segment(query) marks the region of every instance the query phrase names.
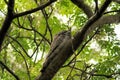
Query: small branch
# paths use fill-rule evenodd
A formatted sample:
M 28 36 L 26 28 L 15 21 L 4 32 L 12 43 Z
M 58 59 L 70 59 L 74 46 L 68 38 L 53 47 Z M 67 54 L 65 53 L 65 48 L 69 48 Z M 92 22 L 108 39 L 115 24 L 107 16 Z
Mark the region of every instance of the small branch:
M 19 18 L 17 18 L 18 24 L 14 23 L 15 25 L 22 29 L 28 30 L 29 31 L 33 31 L 38 34 L 46 41 L 47 41 L 48 44 L 51 44 L 51 42 L 45 37 L 46 33 L 44 35 L 39 32 L 34 28 L 31 29 L 23 27 L 20 23 Z M 30 25 L 30 27 L 31 27 L 31 26 Z
M 36 8 L 23 12 L 19 13 L 14 15 L 14 18 L 23 16 L 29 14 L 30 14 L 37 11 L 41 10 L 48 6 L 54 2 L 58 0 L 51 0 L 47 2 L 48 3 L 43 4 Z
M 3 1 L 8 5 L 8 1 L 6 0 Z
M 23 59 L 25 63 L 28 76 L 29 80 L 31 80 L 30 76 L 30 72 L 29 69 L 28 64 L 24 56 L 21 52 L 22 51 L 18 51 L 15 46 L 11 43 L 11 45 L 14 49 L 14 50 L 20 54 Z
M 112 78 L 116 75 L 120 75 L 120 72 L 117 72 L 109 74 L 100 74 L 94 73 L 88 72 L 90 73 L 86 73 L 92 76 L 102 76 L 108 78 Z
M 45 9 L 43 9 L 41 10 L 46 22 L 46 31 L 45 31 L 46 33 L 48 28 L 50 34 L 51 40 L 50 42 L 52 42 L 52 40 L 53 38 L 51 29 L 49 25 L 48 20 L 50 17 L 53 11 L 53 9 L 51 7 L 51 12 L 48 14 Z M 36 0 L 34 0 L 37 5 L 39 6 L 39 3 L 38 4 Z M 40 3 L 41 4 L 42 4 L 42 0 Z
M 46 41 L 47 41 L 48 44 L 52 44 L 51 43 L 45 36 L 46 34 L 46 31 L 44 35 L 39 32 L 34 28 L 30 29 L 24 28 L 22 25 L 20 28 L 28 30 L 33 31 L 38 34 Z
M 29 58 L 31 58 L 28 54 L 27 52 L 23 47 L 17 40 L 12 37 L 8 35 L 7 36 L 17 43 L 22 49 Z
M 52 42 L 53 36 L 52 37 L 52 32 L 50 27 L 48 21 L 50 14 L 49 17 L 45 10 L 44 8 L 42 11 L 42 12 L 44 16 L 46 23 L 46 27 L 49 31 L 51 39 L 51 43 Z
M 34 28 L 32 23 L 33 23 L 33 18 L 30 15 L 28 16 L 28 20 L 29 20 L 31 29 L 32 28 L 32 30 L 34 32 L 34 42 L 36 44 L 36 48 L 31 56 L 32 58 L 33 56 L 36 53 L 36 56 L 34 61 L 34 64 L 36 62 L 37 56 L 38 55 L 38 49 L 40 45 L 44 41 L 44 38 L 42 37 L 42 39 L 39 41 L 39 43 L 37 43 L 37 41 L 36 41 L 36 33 L 38 33 L 36 32 L 37 30 Z M 45 33 L 43 34 L 43 36 L 46 36 L 47 33 L 47 28 L 45 29 Z M 42 34 L 41 34 L 42 35 Z M 36 52 L 37 52 L 37 53 Z
M 9 41 L 3 45 L 0 52 L 4 49 L 6 49 L 10 43 L 14 42 L 12 41 L 7 40 Z
M 112 0 L 115 2 L 119 4 L 120 4 L 120 0 Z
M 35 29 L 33 30 L 40 35 L 44 40 L 48 42 L 48 44 L 52 44 L 51 43 L 45 36 L 46 35 L 43 35 Z
M 11 74 L 17 79 L 15 80 L 20 80 L 18 76 L 11 70 L 1 61 L 0 60 L 0 64 Z
M 109 74 L 98 74 L 93 72 L 95 72 L 94 69 L 91 71 L 87 72 L 85 68 L 85 70 L 74 67 L 70 66 L 67 67 L 74 68 L 76 70 L 78 70 L 82 72 L 83 73 L 84 71 L 84 73 L 89 75 L 92 76 L 102 76 L 107 78 L 111 78 L 116 75 L 120 75 L 120 72 L 117 72 Z M 81 76 L 80 73 L 79 76 Z M 88 68 L 90 67 L 85 67 Z
M 106 14 L 116 12 L 120 12 L 120 10 L 113 10 L 115 11 L 110 11 L 103 13 Z
M 88 43 L 89 42 L 90 42 L 97 33 L 99 29 L 99 27 L 95 32 L 89 39 L 89 40 L 86 41 L 78 52 L 72 60 L 66 65 L 64 65 L 66 66 L 70 65 L 73 61 L 73 60 L 77 59 L 76 58 L 82 51 Z M 63 66 L 63 67 L 64 67 L 64 66 Z
M 73 65 L 71 70 L 70 71 L 70 72 L 67 77 L 66 80 L 69 80 L 69 78 L 71 75 L 76 63 L 76 58 L 75 61 Z

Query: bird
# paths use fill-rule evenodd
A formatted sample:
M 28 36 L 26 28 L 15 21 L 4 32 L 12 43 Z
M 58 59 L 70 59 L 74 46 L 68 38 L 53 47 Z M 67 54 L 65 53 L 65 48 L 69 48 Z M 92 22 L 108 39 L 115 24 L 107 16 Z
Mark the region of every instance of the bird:
M 71 33 L 72 32 L 65 30 L 63 31 L 62 31 L 55 35 L 55 36 L 51 44 L 50 49 L 46 58 L 45 62 L 43 64 L 43 69 L 42 67 L 41 72 L 44 72 L 47 67 L 53 59 L 57 54 L 53 54 L 54 51 L 58 48 L 59 48 L 60 44 L 65 40 L 65 37 L 69 37 L 70 39 Z

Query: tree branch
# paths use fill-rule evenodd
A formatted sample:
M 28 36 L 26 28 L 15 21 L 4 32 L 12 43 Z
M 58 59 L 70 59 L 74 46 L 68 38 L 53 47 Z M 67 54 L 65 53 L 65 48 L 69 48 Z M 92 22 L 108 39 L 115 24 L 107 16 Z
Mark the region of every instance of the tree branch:
M 115 14 L 117 15 L 112 15 L 104 16 L 102 17 L 98 20 L 92 25 L 91 26 L 87 33 L 89 34 L 89 33 L 99 26 L 101 27 L 105 24 L 109 24 L 118 23 L 120 22 L 120 14 Z
M 90 5 L 89 7 L 86 3 L 85 5 L 85 0 L 70 0 L 81 9 L 82 9 L 89 19 L 93 14 L 93 13 L 90 7 Z
M 31 80 L 30 73 L 27 61 L 23 54 L 22 55 L 21 51 L 17 50 L 15 46 L 11 43 L 11 45 L 14 49 L 14 50 L 20 54 L 23 59 L 25 63 L 27 73 L 29 80 Z
M 120 0 L 114 0 L 112 1 L 116 2 L 120 4 Z
M 99 20 L 99 19 L 103 14 L 106 9 L 112 1 L 113 0 L 106 0 L 100 9 L 101 10 L 96 11 L 98 12 L 90 18 L 80 31 L 77 31 L 79 32 L 75 34 L 74 37 L 73 42 L 74 46 L 74 50 L 75 50 L 80 46 L 78 45 L 82 44 L 83 40 L 86 38 L 88 31 L 93 24 L 98 20 Z
M 14 2 L 16 1 L 12 0 L 9 0 L 8 3 L 7 11 L 8 9 L 6 17 L 1 29 L 0 30 L 0 50 L 1 52 L 1 47 L 6 34 L 12 22 L 13 18 L 14 6 Z
M 14 38 L 8 35 L 7 36 L 14 41 L 21 47 L 23 51 L 27 56 L 27 57 L 31 58 L 31 57 L 24 48 L 21 43 Z
M 11 70 L 1 61 L 0 60 L 0 64 L 11 74 L 17 79 L 15 80 L 20 80 L 18 76 Z
M 23 12 L 19 13 L 14 15 L 14 18 L 23 16 L 29 14 L 30 14 L 37 11 L 41 10 L 48 6 L 54 2 L 58 0 L 51 0 L 47 2 L 48 3 L 43 4 L 36 8 Z

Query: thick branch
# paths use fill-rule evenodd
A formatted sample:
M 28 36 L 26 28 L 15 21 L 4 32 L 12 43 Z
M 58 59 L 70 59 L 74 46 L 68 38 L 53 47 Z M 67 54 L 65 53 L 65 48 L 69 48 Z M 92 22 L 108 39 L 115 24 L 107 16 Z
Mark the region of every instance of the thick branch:
M 115 15 L 103 16 L 93 24 L 92 24 L 86 34 L 87 36 L 91 31 L 95 30 L 99 25 L 101 27 L 105 24 L 111 24 L 116 23 L 120 23 L 120 14 L 117 14 Z
M 13 18 L 13 14 L 14 4 L 14 0 L 9 0 L 8 4 L 8 8 L 6 9 L 8 9 L 6 17 L 4 22 L 0 31 L 0 50 L 1 52 L 1 47 L 6 34 L 8 29 L 9 29 L 10 26 L 12 22 Z
M 99 19 L 96 23 L 100 25 L 106 24 L 119 23 L 120 21 L 120 14 L 118 14 L 114 15 L 104 16 L 103 17 Z
M 89 5 L 88 7 L 87 3 L 86 5 L 84 1 L 86 0 L 70 0 L 81 9 L 85 12 L 84 13 L 88 16 L 89 19 L 93 14 L 93 13 L 90 7 Z
M 94 23 L 98 20 L 99 20 L 99 19 L 103 14 L 106 9 L 111 2 L 113 0 L 106 0 L 106 1 L 98 12 L 92 17 L 91 17 L 81 30 L 82 31 L 79 31 L 74 37 L 73 43 L 74 45 L 74 49 L 76 50 L 78 46 L 79 48 L 79 46 L 83 41 L 86 37 L 88 35 L 86 34 L 87 32 Z

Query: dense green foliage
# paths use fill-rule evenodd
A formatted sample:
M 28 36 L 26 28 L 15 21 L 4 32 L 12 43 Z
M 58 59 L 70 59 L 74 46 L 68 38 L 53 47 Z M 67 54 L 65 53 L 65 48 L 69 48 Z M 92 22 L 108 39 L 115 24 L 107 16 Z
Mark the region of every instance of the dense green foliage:
M 75 5 L 69 0 L 58 0 L 58 1 L 49 6 L 45 8 L 45 12 L 49 15 L 50 15 L 48 19 L 44 17 L 46 17 L 44 13 L 44 9 L 43 11 L 38 11 L 31 14 L 27 15 L 14 19 L 9 29 L 5 39 L 2 46 L 2 50 L 0 53 L 0 60 L 22 80 L 34 80 L 39 73 L 45 58 L 49 50 L 51 41 L 53 40 L 53 36 L 57 33 L 63 30 L 68 30 L 70 27 L 72 30 L 72 35 L 74 35 L 77 30 L 81 29 L 81 28 L 85 23 L 88 19 L 84 12 Z M 73 62 L 75 63 L 70 63 L 70 65 L 67 65 L 70 62 L 75 55 L 68 59 L 64 65 L 65 65 L 67 66 L 62 67 L 56 75 L 53 80 L 64 80 L 69 77 L 70 80 L 79 80 L 79 77 L 81 80 L 85 79 L 86 80 L 88 79 L 93 80 L 105 80 L 108 78 L 107 75 L 112 75 L 109 80 L 119 80 L 120 78 L 119 76 L 120 72 L 120 42 L 115 32 L 116 24 L 106 24 L 108 25 L 103 25 L 92 39 L 88 42 L 84 48 Z M 35 2 L 34 0 L 16 0 L 15 3 L 15 13 L 19 13 L 27 10 L 32 9 L 38 6 Z M 1 21 L 0 27 L 1 27 L 7 12 L 7 6 L 4 0 L 0 0 L 0 23 Z M 5 69 L 4 69 L 2 65 L 0 65 L 0 80 L 15 80 L 15 78 Z M 111 10 L 115 10 L 119 8 L 120 8 L 120 4 L 114 3 L 110 5 L 111 7 L 110 11 Z M 93 0 L 86 0 L 86 4 L 87 2 L 92 8 L 94 5 Z M 85 39 L 84 43 L 93 35 L 95 31 L 93 31 L 86 41 Z M 73 54 L 78 54 L 82 46 L 80 46 L 78 50 Z M 97 76 L 91 76 L 93 72 Z M 101 4 L 105 0 L 100 0 Z M 115 13 L 110 13 L 113 14 Z

